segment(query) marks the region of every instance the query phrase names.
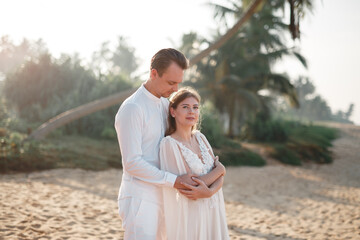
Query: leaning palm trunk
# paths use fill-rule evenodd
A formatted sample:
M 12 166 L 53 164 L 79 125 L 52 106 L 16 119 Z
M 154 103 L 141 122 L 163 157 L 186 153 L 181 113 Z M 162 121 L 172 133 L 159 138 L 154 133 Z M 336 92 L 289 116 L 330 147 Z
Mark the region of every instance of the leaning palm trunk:
M 128 97 L 134 92 L 134 88 L 129 90 L 123 91 L 119 93 L 97 100 L 91 102 L 72 109 L 62 113 L 42 124 L 40 127 L 30 134 L 29 138 L 37 139 L 41 139 L 43 138 L 52 131 L 75 120 L 114 105 L 125 100 Z
M 45 137 L 52 131 L 64 125 L 80 118 L 101 110 L 111 106 L 122 102 L 134 92 L 135 92 L 135 89 L 124 91 L 112 95 L 102 99 L 97 100 L 67 111 L 58 115 L 44 123 L 40 127 L 30 134 L 29 138 L 37 139 L 41 139 Z M 261 2 L 266 0 L 254 0 L 253 2 L 236 24 L 224 35 L 217 41 L 201 52 L 197 55 L 190 59 L 189 66 L 191 67 L 210 54 L 210 52 L 219 48 L 227 41 L 238 32 L 241 27 L 254 13 L 257 7 Z

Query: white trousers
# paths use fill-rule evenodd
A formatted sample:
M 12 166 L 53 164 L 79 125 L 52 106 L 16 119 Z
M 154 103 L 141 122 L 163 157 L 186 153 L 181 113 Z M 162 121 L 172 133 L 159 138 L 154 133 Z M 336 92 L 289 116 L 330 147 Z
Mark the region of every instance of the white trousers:
M 162 206 L 152 202 L 147 201 L 142 199 L 130 197 L 118 199 L 119 213 L 122 220 L 122 226 L 125 230 L 124 239 L 127 240 L 135 240 L 139 239 L 144 240 L 157 240 L 166 239 L 166 231 L 163 212 Z

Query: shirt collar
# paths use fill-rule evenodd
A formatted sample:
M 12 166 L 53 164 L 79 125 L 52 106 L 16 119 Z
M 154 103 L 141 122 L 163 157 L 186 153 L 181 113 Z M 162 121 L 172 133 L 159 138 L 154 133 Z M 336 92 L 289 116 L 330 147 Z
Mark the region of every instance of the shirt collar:
M 150 92 L 145 88 L 144 84 L 142 84 L 141 87 L 142 90 L 147 97 L 151 100 L 157 103 L 161 101 L 161 99 L 157 97 Z

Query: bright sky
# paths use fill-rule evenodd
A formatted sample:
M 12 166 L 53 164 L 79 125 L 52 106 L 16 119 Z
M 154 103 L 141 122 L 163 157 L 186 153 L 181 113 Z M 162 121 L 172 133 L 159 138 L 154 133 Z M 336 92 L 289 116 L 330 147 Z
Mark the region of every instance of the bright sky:
M 360 15 L 357 13 L 360 8 L 360 1 L 356 0 L 339 1 L 333 0 L 329 0 L 323 1 L 317 0 L 314 13 L 306 18 L 301 24 L 302 35 L 300 44 L 302 54 L 307 58 L 309 66 L 308 70 L 304 70 L 299 63 L 290 60 L 283 64 L 281 69 L 285 69 L 294 78 L 300 74 L 308 76 L 312 79 L 315 84 L 317 92 L 326 100 L 333 110 L 341 110 L 346 111 L 350 103 L 355 103 L 354 113 L 351 119 L 358 125 L 360 125 L 360 34 Z
M 128 43 L 136 49 L 137 56 L 142 60 L 141 69 L 147 70 L 152 55 L 161 48 L 174 47 L 169 39 L 178 43 L 183 33 L 195 31 L 204 36 L 209 36 L 215 27 L 211 8 L 205 5 L 208 0 L 155 0 L 149 1 L 131 0 L 50 0 L 12 0 L 0 2 L 0 36 L 8 35 L 18 44 L 24 36 L 32 41 L 42 38 L 47 45 L 51 53 L 57 57 L 62 53 L 72 54 L 77 51 L 82 58 L 89 59 L 92 53 L 99 49 L 101 43 L 108 40 L 114 43 L 119 35 L 127 37 Z M 278 70 L 286 69 L 290 76 L 295 77 L 300 74 L 308 76 L 314 81 L 318 92 L 327 100 L 333 110 L 347 110 L 350 103 L 355 103 L 355 110 L 352 120 L 360 125 L 360 60 L 360 14 L 356 14 L 360 6 L 360 1 L 356 0 L 338 1 L 334 0 L 318 1 L 313 15 L 308 15 L 301 25 L 302 35 L 301 46 L 303 55 L 308 59 L 309 69 L 305 71 L 298 63 L 289 60 L 283 65 L 278 67 Z

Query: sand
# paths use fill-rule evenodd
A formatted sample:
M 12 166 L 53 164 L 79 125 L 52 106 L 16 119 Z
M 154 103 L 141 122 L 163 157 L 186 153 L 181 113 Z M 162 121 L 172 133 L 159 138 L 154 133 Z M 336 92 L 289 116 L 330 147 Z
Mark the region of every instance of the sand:
M 333 151 L 335 155 L 334 163 L 327 165 L 308 164 L 301 167 L 294 167 L 274 163 L 262 168 L 242 167 L 228 167 L 223 189 L 226 203 L 227 220 L 231 239 L 287 239 L 291 240 L 314 239 L 360 239 L 360 128 L 352 126 L 331 125 L 342 129 L 342 137 L 334 141 Z M 57 169 L 54 170 L 24 174 L 0 175 L 0 239 L 122 239 L 123 233 L 117 211 L 116 199 L 122 171 L 114 169 L 98 172 L 75 169 Z

